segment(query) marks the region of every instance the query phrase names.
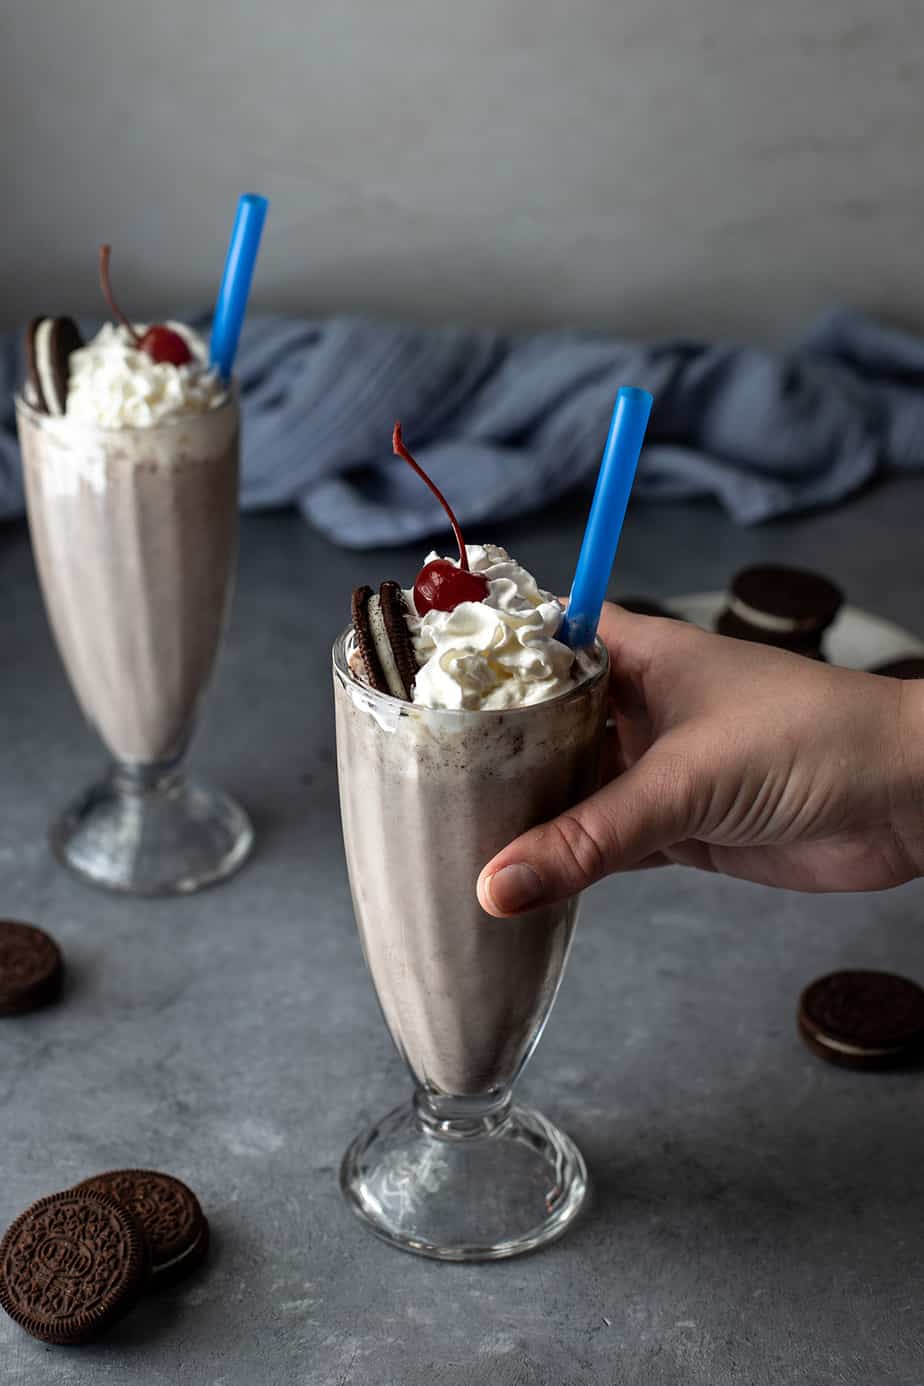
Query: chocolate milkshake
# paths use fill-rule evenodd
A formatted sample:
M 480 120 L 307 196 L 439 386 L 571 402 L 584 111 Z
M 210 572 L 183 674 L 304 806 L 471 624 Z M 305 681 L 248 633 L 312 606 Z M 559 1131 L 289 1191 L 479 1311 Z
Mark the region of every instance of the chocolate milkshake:
M 148 428 L 103 428 L 78 418 L 44 416 L 20 401 L 18 417 L 31 538 L 49 617 L 61 656 L 84 714 L 117 760 L 150 764 L 167 759 L 182 749 L 214 664 L 228 608 L 237 543 L 238 411 L 233 397 L 206 413 L 175 417 Z
M 580 1209 L 588 1186 L 583 1161 L 572 1141 L 540 1114 L 512 1103 L 512 1087 L 541 1034 L 560 983 L 574 929 L 577 899 L 546 905 L 512 919 L 492 919 L 478 905 L 475 882 L 486 863 L 517 835 L 562 813 L 595 789 L 607 703 L 607 655 L 600 645 L 577 653 L 560 640 L 563 609 L 499 546 L 467 546 L 447 502 L 405 448 L 397 425 L 393 447 L 429 485 L 446 509 L 460 549 L 456 562 L 431 553 L 409 591 L 390 581 L 353 591 L 351 626 L 334 645 L 333 664 L 339 783 L 345 849 L 354 909 L 367 962 L 391 1037 L 418 1085 L 414 1103 L 391 1113 L 354 1141 L 341 1166 L 341 1186 L 355 1212 L 385 1240 L 418 1253 L 451 1260 L 493 1259 L 532 1249 L 562 1232 Z
M 115 305 L 108 280 L 108 247 L 101 251 L 102 286 L 120 325 L 108 325 L 86 346 L 68 319 L 36 319 L 28 330 L 29 375 L 17 408 L 30 534 L 49 621 L 79 705 L 117 762 L 110 779 L 92 789 L 52 830 L 53 845 L 68 865 L 102 885 L 143 893 L 192 890 L 237 868 L 252 844 L 251 828 L 241 810 L 223 795 L 188 782 L 178 769 L 215 662 L 228 611 L 237 546 L 239 414 L 235 391 L 208 364 L 205 343 L 183 323 L 132 324 Z
M 574 898 L 506 921 L 492 918 L 480 908 L 474 890 L 479 871 L 492 856 L 520 833 L 561 813 L 596 787 L 598 748 L 605 710 L 605 658 L 588 656 L 573 688 L 551 699 L 502 711 L 443 710 L 414 706 L 374 692 L 350 675 L 346 634 L 335 651 L 335 708 L 344 841 L 355 912 L 369 969 L 392 1037 L 419 1084 L 431 1093 L 466 1097 L 496 1093 L 511 1086 L 538 1037 L 557 990 L 573 932 L 577 902 Z

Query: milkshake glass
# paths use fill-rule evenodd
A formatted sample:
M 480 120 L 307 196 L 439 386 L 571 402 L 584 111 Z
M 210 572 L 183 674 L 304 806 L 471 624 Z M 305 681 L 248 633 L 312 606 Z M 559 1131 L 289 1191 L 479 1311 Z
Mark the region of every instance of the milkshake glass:
M 52 826 L 50 838 L 57 856 L 81 876 L 110 889 L 145 894 L 188 892 L 232 874 L 246 858 L 254 836 L 244 812 L 226 795 L 186 777 L 181 767 L 201 698 L 211 675 L 228 612 L 237 550 L 239 411 L 234 393 L 204 412 L 180 414 L 147 427 L 103 427 L 88 419 L 40 412 L 21 396 L 16 403 L 31 538 L 48 617 L 62 659 L 81 709 L 114 758 L 110 774 L 91 788 Z
M 494 1259 L 528 1251 L 558 1236 L 576 1216 L 586 1196 L 587 1180 L 583 1159 L 570 1139 L 539 1113 L 512 1103 L 512 1087 L 540 1037 L 562 977 L 575 924 L 576 898 L 502 921 L 488 916 L 477 903 L 475 885 L 480 869 L 517 834 L 562 812 L 596 788 L 600 742 L 606 716 L 607 660 L 602 646 L 586 656 L 586 668 L 575 686 L 545 701 L 499 711 L 424 708 L 370 689 L 350 672 L 351 631 L 335 642 L 333 657 L 338 767 L 345 848 L 354 907 L 367 962 L 388 1029 L 416 1084 L 416 1096 L 361 1135 L 346 1152 L 340 1183 L 355 1212 L 383 1238 L 409 1251 L 448 1260 Z

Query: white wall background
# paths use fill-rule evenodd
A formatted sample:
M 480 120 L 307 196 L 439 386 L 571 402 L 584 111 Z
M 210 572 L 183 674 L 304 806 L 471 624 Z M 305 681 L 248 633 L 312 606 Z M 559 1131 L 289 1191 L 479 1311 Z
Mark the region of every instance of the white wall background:
M 521 325 L 570 324 L 619 332 L 719 334 L 778 340 L 831 302 L 851 302 L 924 327 L 924 6 L 917 0 L 71 0 L 6 0 L 0 25 L 0 76 L 7 175 L 0 228 L 3 318 L 96 307 L 95 246 L 113 240 L 116 284 L 133 315 L 211 301 L 238 191 L 264 190 L 273 200 L 256 294 L 259 307 L 313 313 L 340 310 Z

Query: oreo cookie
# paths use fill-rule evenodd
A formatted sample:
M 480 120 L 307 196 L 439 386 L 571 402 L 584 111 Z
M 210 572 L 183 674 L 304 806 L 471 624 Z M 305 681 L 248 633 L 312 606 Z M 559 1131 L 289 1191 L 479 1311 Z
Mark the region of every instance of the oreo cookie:
M 25 340 L 29 387 L 32 397 L 31 401 L 38 410 L 53 415 L 63 415 L 66 410 L 69 374 L 69 360 L 71 353 L 85 344 L 74 320 L 69 317 L 40 317 L 32 320 L 27 327 Z
M 72 1345 L 97 1337 L 134 1306 L 150 1277 L 148 1246 L 138 1222 L 126 1208 L 106 1194 L 87 1190 L 73 1190 L 48 1196 L 33 1204 L 12 1223 L 0 1244 L 0 1306 L 27 1332 L 44 1343 Z
M 924 678 L 924 656 L 909 656 L 882 664 L 870 670 L 870 672 L 885 676 L 906 680 L 911 680 Z
M 76 1189 L 101 1192 L 113 1198 L 130 1212 L 139 1223 L 148 1243 L 151 1259 L 152 1289 L 174 1283 L 189 1274 L 201 1264 L 207 1252 L 209 1243 L 209 1224 L 196 1196 L 188 1186 L 173 1176 L 150 1170 L 127 1169 L 107 1172 L 83 1181 Z
M 406 617 L 407 609 L 402 590 L 395 581 L 382 582 L 378 595 L 368 585 L 355 589 L 352 598 L 352 619 L 355 643 L 368 682 L 375 690 L 409 702 L 412 698 L 417 665 Z
M 36 1009 L 52 1002 L 59 996 L 63 978 L 63 959 L 57 944 L 46 932 L 30 924 L 8 920 L 0 920 L 0 1016 L 18 1015 Z
M 716 628 L 720 634 L 786 649 L 817 658 L 822 656 L 821 643 L 824 633 L 833 622 L 843 602 L 843 592 L 826 578 L 811 571 L 779 565 L 756 565 L 739 571 L 732 580 L 724 609 L 719 616 Z
M 924 1055 L 924 990 L 913 981 L 891 973 L 868 970 L 846 970 L 833 973 L 816 980 L 802 993 L 798 1013 L 798 1030 L 812 1051 L 832 1064 L 861 1069 L 878 1069 L 916 1062 Z
M 372 636 L 368 616 L 368 604 L 374 594 L 371 587 L 365 585 L 355 589 L 352 594 L 351 614 L 355 646 L 360 657 L 367 680 L 373 689 L 380 692 L 388 692 L 384 674 Z

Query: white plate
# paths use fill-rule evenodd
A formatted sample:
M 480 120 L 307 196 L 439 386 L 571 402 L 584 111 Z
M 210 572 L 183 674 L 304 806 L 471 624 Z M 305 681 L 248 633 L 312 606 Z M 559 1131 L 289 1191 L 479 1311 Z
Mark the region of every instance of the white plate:
M 924 656 L 924 640 L 892 622 L 856 607 L 845 605 L 824 637 L 824 651 L 832 663 L 848 668 L 865 669 L 906 656 Z M 725 605 L 725 592 L 704 592 L 671 598 L 665 604 L 682 616 L 705 629 L 713 630 L 718 616 Z

